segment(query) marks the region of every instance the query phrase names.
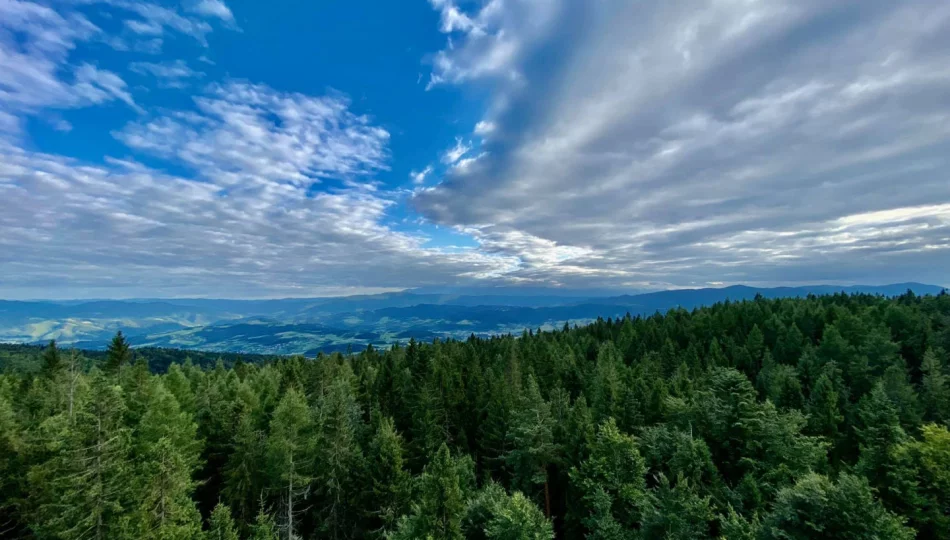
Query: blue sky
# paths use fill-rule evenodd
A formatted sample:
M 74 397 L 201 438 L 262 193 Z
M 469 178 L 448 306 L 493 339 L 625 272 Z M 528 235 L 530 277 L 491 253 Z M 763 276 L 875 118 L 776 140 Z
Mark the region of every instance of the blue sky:
M 208 0 L 156 3 L 124 0 L 0 0 L 0 298 L 174 296 L 259 297 L 338 295 L 437 285 L 520 285 L 640 289 L 730 284 L 877 283 L 913 280 L 947 284 L 950 255 L 950 5 L 939 0 L 885 1 L 744 0 L 688 1 L 458 0 L 267 2 Z

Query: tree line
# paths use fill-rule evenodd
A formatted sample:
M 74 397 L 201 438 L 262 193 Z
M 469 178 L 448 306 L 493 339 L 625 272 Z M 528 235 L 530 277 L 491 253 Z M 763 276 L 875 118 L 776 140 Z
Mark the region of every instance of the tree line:
M 721 303 L 707 308 L 595 322 L 587 326 L 509 336 L 368 348 L 360 353 L 202 367 L 186 360 L 156 374 L 119 333 L 101 359 L 49 345 L 35 360 L 37 365 L 0 374 L 0 537 L 54 539 L 262 539 L 336 538 L 544 540 L 553 538 L 611 540 L 650 538 L 803 539 L 807 538 L 876 539 L 950 538 L 950 371 L 950 295 L 919 297 L 910 292 L 899 297 L 844 295 Z

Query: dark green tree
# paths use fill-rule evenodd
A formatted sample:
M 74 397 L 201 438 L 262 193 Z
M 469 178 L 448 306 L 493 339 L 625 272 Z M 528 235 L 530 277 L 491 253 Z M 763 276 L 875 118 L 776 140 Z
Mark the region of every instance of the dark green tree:
M 549 467 L 557 458 L 557 449 L 553 439 L 553 420 L 549 404 L 543 399 L 534 377 L 529 375 L 526 387 L 512 416 L 512 425 L 509 433 L 510 449 L 507 459 L 514 473 L 514 484 L 527 493 L 534 495 L 540 490 L 543 496 L 545 515 L 551 516 L 551 499 L 548 472 Z
M 392 418 L 383 417 L 378 424 L 367 453 L 367 463 L 372 503 L 368 515 L 373 522 L 369 527 L 370 533 L 381 538 L 385 532 L 393 529 L 398 518 L 408 512 L 411 498 L 411 478 L 405 467 L 404 448 L 401 436 L 396 432 Z
M 219 503 L 214 509 L 209 519 L 208 528 L 204 535 L 206 540 L 239 540 L 239 536 L 236 525 L 232 517 L 229 507 L 223 503 Z
M 904 525 L 903 520 L 889 512 L 874 497 L 866 481 L 859 477 L 843 474 L 834 483 L 824 476 L 809 473 L 793 486 L 783 490 L 778 494 L 774 508 L 764 520 L 761 535 L 762 539 L 803 540 L 816 538 L 886 540 L 911 539 L 915 537 L 914 531 Z
M 103 371 L 108 374 L 116 374 L 122 366 L 131 364 L 132 358 L 132 353 L 130 345 L 120 330 L 118 331 L 110 343 L 107 349 L 107 353 L 105 362 L 103 366 Z

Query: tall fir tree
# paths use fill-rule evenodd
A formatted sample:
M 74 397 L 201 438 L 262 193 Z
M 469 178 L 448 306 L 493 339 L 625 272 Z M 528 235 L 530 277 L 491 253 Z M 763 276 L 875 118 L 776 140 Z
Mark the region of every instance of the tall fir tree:
M 298 537 L 298 519 L 305 509 L 305 504 L 310 495 L 314 464 L 313 453 L 313 422 L 311 412 L 302 394 L 294 388 L 290 388 L 284 395 L 274 412 L 267 443 L 266 456 L 271 484 L 271 492 L 277 495 L 277 501 L 282 509 L 279 514 L 284 538 L 292 540 Z
M 130 430 L 123 425 L 125 408 L 120 387 L 114 385 L 112 379 L 100 373 L 93 373 L 89 396 L 71 424 L 62 414 L 52 418 L 44 424 L 44 438 L 50 457 L 30 470 L 29 479 L 37 506 L 32 527 L 37 534 L 58 538 L 87 538 L 102 540 L 127 535 L 127 524 L 123 517 L 129 507 L 133 474 L 129 462 Z
M 950 378 L 947 374 L 938 354 L 932 349 L 928 349 L 922 358 L 921 371 L 922 375 L 920 393 L 920 398 L 922 403 L 924 419 L 931 422 L 941 422 L 946 423 L 950 422 Z
M 467 466 L 463 461 L 453 458 L 447 446 L 443 444 L 426 467 L 418 481 L 418 497 L 413 505 L 412 514 L 402 517 L 393 536 L 393 540 L 427 539 L 436 540 L 460 540 L 464 538 L 461 527 L 465 505 L 465 491 L 464 480 L 465 471 L 459 470 Z
M 208 521 L 208 529 L 204 535 L 205 540 L 239 540 L 239 535 L 229 507 L 223 503 L 219 503 L 214 509 Z
M 130 345 L 120 330 L 114 336 L 107 349 L 107 353 L 105 362 L 103 366 L 103 371 L 108 374 L 114 374 L 118 372 L 122 366 L 130 365 L 132 358 L 132 353 Z
M 368 514 L 372 523 L 369 527 L 369 534 L 382 539 L 386 532 L 394 528 L 399 517 L 408 512 L 411 495 L 411 478 L 405 467 L 404 447 L 401 436 L 396 432 L 393 420 L 384 416 L 378 423 L 374 436 L 370 442 L 367 454 L 367 471 L 371 494 L 369 498 L 372 502 Z
M 541 495 L 546 516 L 551 516 L 551 497 L 549 481 L 549 468 L 557 456 L 557 449 L 553 437 L 553 420 L 549 404 L 543 398 L 535 378 L 529 375 L 526 387 L 512 416 L 512 424 L 509 432 L 510 448 L 507 459 L 513 470 L 515 486 L 531 496 Z

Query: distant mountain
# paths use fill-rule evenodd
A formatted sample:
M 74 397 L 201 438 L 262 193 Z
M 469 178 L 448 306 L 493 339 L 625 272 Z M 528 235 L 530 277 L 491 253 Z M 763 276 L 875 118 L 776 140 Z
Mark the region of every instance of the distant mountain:
M 727 300 L 737 301 L 754 299 L 758 294 L 766 298 L 799 297 L 840 293 L 853 294 L 859 293 L 889 296 L 897 296 L 910 290 L 919 295 L 935 295 L 943 291 L 945 287 L 916 283 L 901 283 L 878 286 L 868 286 L 862 285 L 846 286 L 821 285 L 792 287 L 759 288 L 740 285 L 718 288 L 684 289 L 661 291 L 636 295 L 626 295 L 600 299 L 597 303 L 614 305 L 641 306 L 650 310 L 678 307 L 689 309 Z
M 568 290 L 544 288 L 476 289 L 486 294 L 472 294 L 473 288 L 418 290 L 350 297 L 260 300 L 195 299 L 38 302 L 0 301 L 0 341 L 20 343 L 41 343 L 55 338 L 61 343 L 102 349 L 114 333 L 121 329 L 135 346 L 192 348 L 198 350 L 277 354 L 289 354 L 362 348 L 368 344 L 383 345 L 410 339 L 464 338 L 471 334 L 518 333 L 527 328 L 548 328 L 569 323 L 584 323 L 600 317 L 619 317 L 625 314 L 648 315 L 678 307 L 689 309 L 724 301 L 750 300 L 759 295 L 769 298 L 845 293 L 863 293 L 893 296 L 911 290 L 920 295 L 940 293 L 944 288 L 914 282 L 879 286 L 816 286 L 765 288 L 742 286 L 671 290 L 638 294 L 606 295 L 604 290 Z

